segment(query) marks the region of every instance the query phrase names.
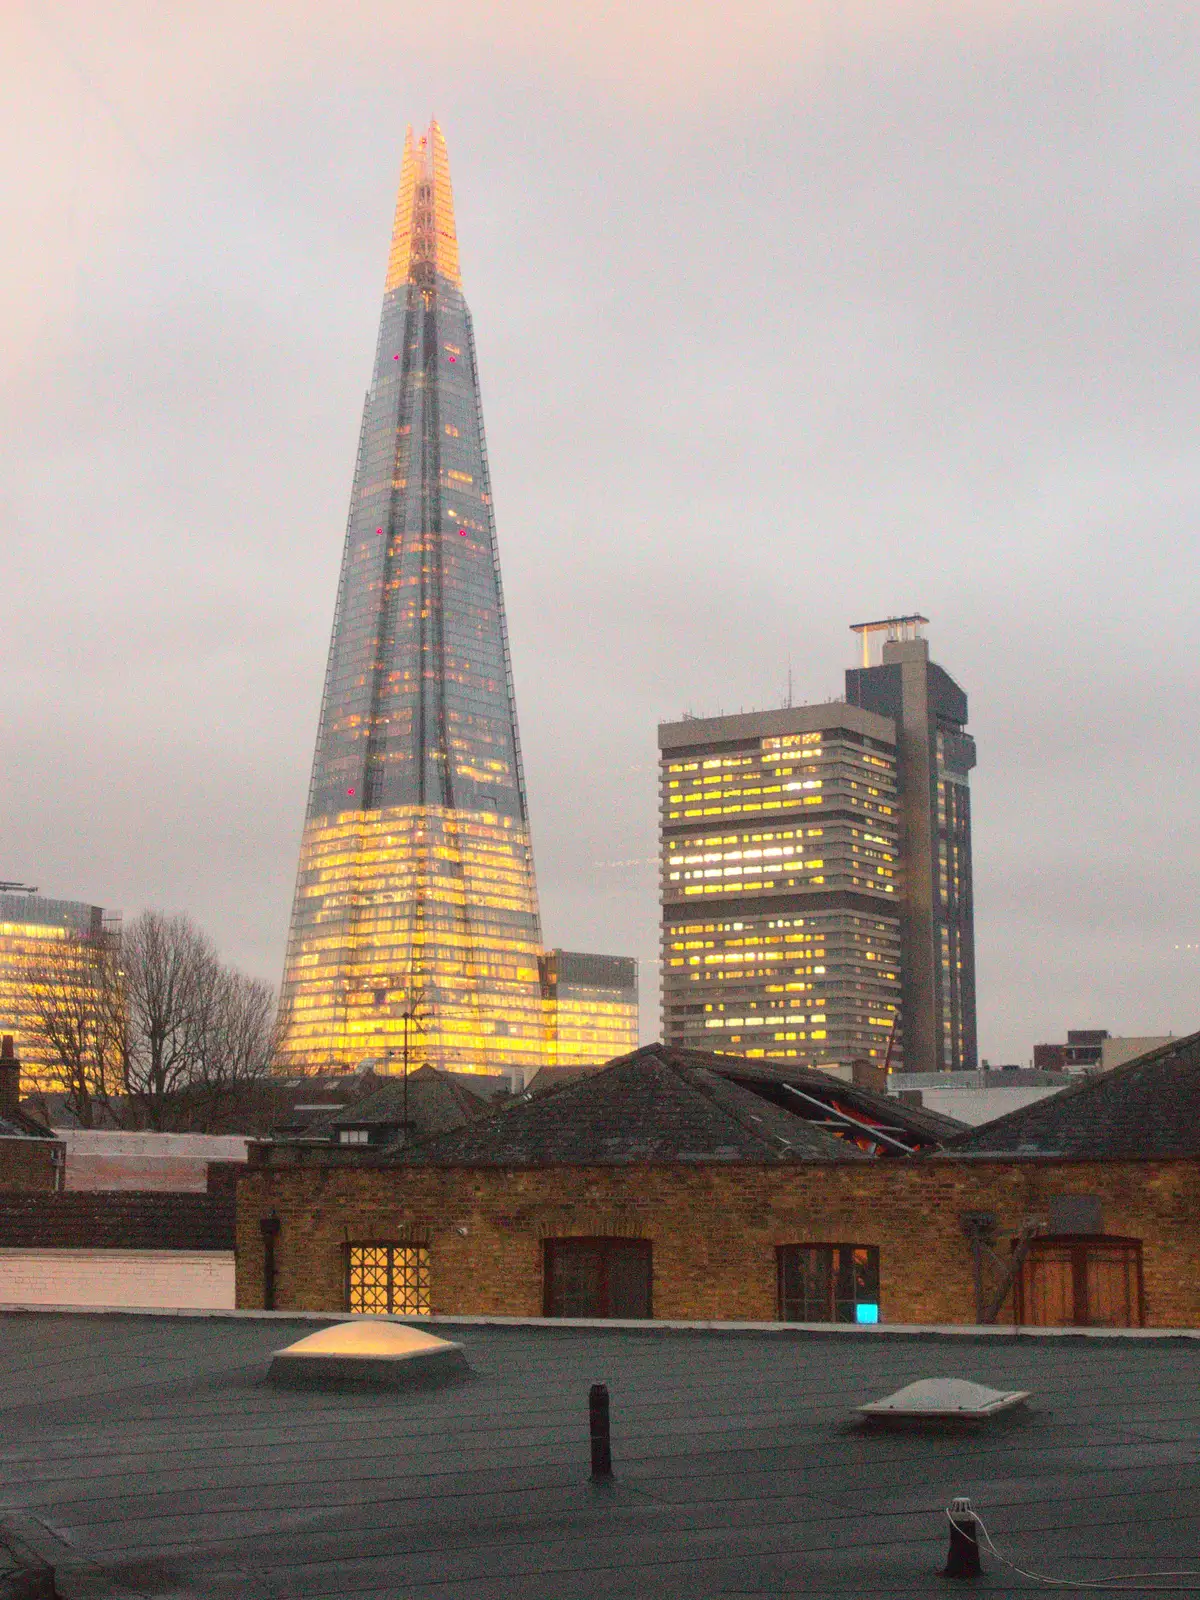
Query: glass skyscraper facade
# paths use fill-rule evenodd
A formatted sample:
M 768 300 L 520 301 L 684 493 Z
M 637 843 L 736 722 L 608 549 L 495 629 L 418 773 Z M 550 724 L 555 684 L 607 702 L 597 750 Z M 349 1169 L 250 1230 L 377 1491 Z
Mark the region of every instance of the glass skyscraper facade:
M 554 1066 L 583 1066 L 599 1064 L 637 1048 L 639 1011 L 638 966 L 635 958 L 588 954 L 557 949 L 546 952 L 542 961 L 543 988 L 546 997 L 550 1045 L 546 1064 Z
M 424 136 L 406 138 L 372 382 L 365 405 L 305 822 L 281 999 L 282 1065 L 293 1070 L 353 1065 L 367 1057 L 399 1071 L 406 1024 L 411 1038 L 410 1060 L 467 1072 L 538 1066 L 547 1060 L 548 1028 L 539 962 L 542 945 L 471 317 L 462 290 L 448 157 L 441 130 L 433 122 Z

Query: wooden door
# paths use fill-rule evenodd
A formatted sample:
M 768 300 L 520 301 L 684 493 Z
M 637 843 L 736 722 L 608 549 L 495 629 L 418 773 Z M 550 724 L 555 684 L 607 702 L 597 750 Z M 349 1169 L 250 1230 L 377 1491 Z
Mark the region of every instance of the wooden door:
M 1015 1284 L 1015 1320 L 1022 1325 L 1131 1327 L 1144 1325 L 1141 1241 L 1110 1236 L 1053 1236 L 1034 1239 Z

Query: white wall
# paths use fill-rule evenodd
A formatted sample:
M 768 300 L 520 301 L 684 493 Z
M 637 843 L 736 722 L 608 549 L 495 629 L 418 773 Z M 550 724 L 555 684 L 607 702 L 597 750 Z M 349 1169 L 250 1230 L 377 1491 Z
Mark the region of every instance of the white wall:
M 0 1248 L 0 1305 L 137 1306 L 156 1308 L 228 1309 L 234 1308 L 234 1252 Z
M 207 1168 L 209 1161 L 245 1161 L 248 1139 L 243 1136 L 85 1130 L 65 1128 L 54 1130 L 66 1146 L 65 1189 L 75 1191 L 153 1190 L 204 1193 L 207 1182 Z
M 1033 1086 L 1021 1088 L 1013 1086 L 992 1088 L 959 1087 L 937 1088 L 923 1087 L 921 1091 L 923 1108 L 952 1117 L 970 1126 L 978 1126 L 1059 1092 L 1058 1088 Z

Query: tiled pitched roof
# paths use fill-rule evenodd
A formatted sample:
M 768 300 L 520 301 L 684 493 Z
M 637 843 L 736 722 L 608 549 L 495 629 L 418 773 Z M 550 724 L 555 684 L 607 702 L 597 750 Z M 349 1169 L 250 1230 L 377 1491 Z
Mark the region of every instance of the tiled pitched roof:
M 802 1160 L 840 1161 L 869 1159 L 828 1133 L 703 1068 L 677 1064 L 663 1047 L 652 1045 L 541 1095 L 521 1098 L 490 1116 L 394 1153 L 397 1160 L 419 1164 L 457 1166 L 611 1165 L 615 1164 L 713 1161 L 772 1163 Z
M 1152 1159 L 1200 1155 L 1200 1036 L 1200 1032 L 1163 1045 L 1105 1074 L 1092 1077 L 977 1128 L 952 1141 L 946 1153 L 950 1156 L 997 1153 L 1024 1155 L 1048 1154 L 1097 1159 Z
M 408 1076 L 407 1115 L 420 1135 L 445 1133 L 491 1110 L 488 1102 L 431 1065 L 423 1065 Z M 397 1076 L 363 1099 L 324 1118 L 312 1131 L 318 1133 L 330 1132 L 343 1127 L 367 1127 L 380 1124 L 400 1124 L 405 1117 L 405 1092 L 403 1076 Z
M 529 1081 L 526 1086 L 527 1092 L 536 1095 L 544 1094 L 550 1090 L 575 1081 L 599 1069 L 599 1064 L 591 1066 L 575 1065 L 551 1066 L 541 1068 Z

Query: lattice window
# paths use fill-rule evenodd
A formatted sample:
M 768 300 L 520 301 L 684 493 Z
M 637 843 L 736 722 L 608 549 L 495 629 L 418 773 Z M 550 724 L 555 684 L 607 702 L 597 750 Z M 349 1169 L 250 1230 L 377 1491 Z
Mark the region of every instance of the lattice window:
M 429 1252 L 428 1247 L 390 1244 L 350 1245 L 348 1267 L 348 1310 L 361 1314 L 428 1314 L 430 1310 L 429 1271 Z

